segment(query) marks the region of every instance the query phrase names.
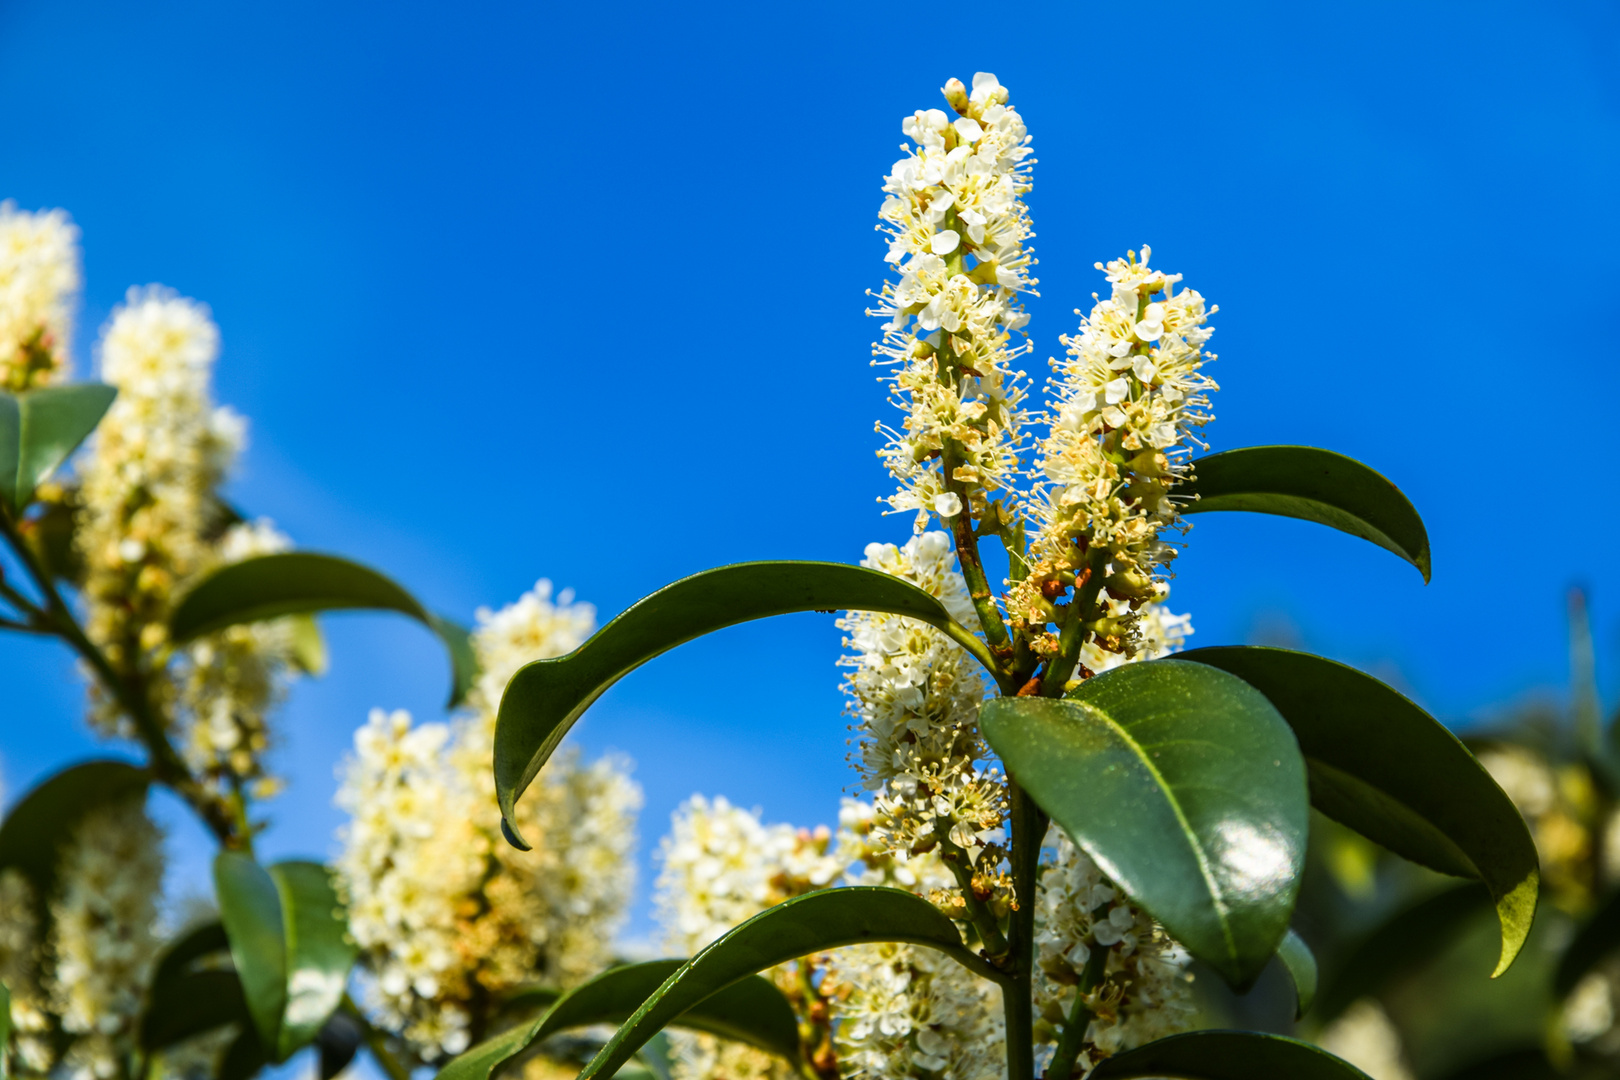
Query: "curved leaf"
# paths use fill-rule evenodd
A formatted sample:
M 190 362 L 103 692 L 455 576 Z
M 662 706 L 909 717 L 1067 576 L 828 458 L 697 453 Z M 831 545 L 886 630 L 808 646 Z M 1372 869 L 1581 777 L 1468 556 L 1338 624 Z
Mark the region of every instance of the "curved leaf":
M 449 652 L 453 672 L 452 706 L 459 704 L 477 672 L 465 629 L 427 611 L 408 591 L 380 573 L 348 559 L 310 552 L 283 552 L 246 559 L 220 567 L 187 592 L 171 615 L 169 629 L 172 640 L 178 644 L 234 625 L 287 616 L 337 610 L 390 610 L 409 616 L 432 630 Z
M 167 980 L 151 988 L 140 1028 L 141 1047 L 147 1051 L 160 1050 L 232 1023 L 252 1024 L 238 976 L 231 970 L 202 970 Z
M 1168 1080 L 1371 1080 L 1364 1072 L 1324 1050 L 1302 1041 L 1282 1036 L 1249 1032 L 1214 1030 L 1172 1036 L 1108 1058 L 1090 1074 L 1090 1080 L 1124 1080 L 1141 1077 L 1164 1078 Z
M 1472 918 L 1490 913 L 1494 906 L 1488 892 L 1476 883 L 1454 885 L 1398 911 L 1367 933 L 1332 970 L 1318 1001 L 1316 1022 L 1326 1025 L 1361 998 L 1378 995 L 1393 981 L 1423 966 L 1449 948 L 1467 928 Z
M 1539 865 L 1532 837 L 1517 808 L 1463 744 L 1441 724 L 1397 691 L 1353 668 L 1309 654 L 1274 648 L 1232 646 L 1196 649 L 1176 655 L 1179 660 L 1209 665 L 1236 675 L 1262 692 L 1292 725 L 1309 770 L 1312 803 L 1325 814 L 1405 858 L 1441 872 L 1483 880 L 1495 900 L 1502 929 L 1502 951 L 1495 975 L 1503 973 L 1522 947 L 1533 918 L 1539 884 Z
M 1620 889 L 1609 896 L 1580 928 L 1561 955 L 1554 979 L 1554 990 L 1561 997 L 1571 992 L 1586 974 L 1620 947 Z
M 1302 870 L 1308 824 L 1305 771 L 1291 730 L 1263 695 L 1234 676 L 1176 659 L 1127 664 L 1081 683 L 1063 700 L 1028 697 L 991 699 L 980 712 L 980 730 L 1012 776 L 1109 878 L 1167 927 L 1174 937 L 1240 989 L 1250 984 L 1272 956 L 1287 929 Z
M 676 582 L 638 601 L 567 656 L 533 662 L 520 669 L 509 683 L 500 704 L 494 758 L 497 795 L 511 842 L 523 849 L 528 845 L 511 825 L 515 803 L 579 716 L 616 681 L 656 656 L 697 637 L 736 624 L 770 616 L 807 611 L 864 610 L 911 616 L 941 629 L 985 659 L 989 655 L 982 643 L 953 621 L 938 600 L 909 583 L 880 571 L 837 563 L 776 561 L 735 564 L 703 572 Z
M 286 1002 L 275 1054 L 280 1061 L 313 1040 L 342 1001 L 358 948 L 349 940 L 341 903 L 327 869 L 318 863 L 294 861 L 272 865 L 268 871 L 279 893 L 285 939 L 286 971 Z
M 579 1074 L 579 1080 L 613 1075 L 640 1047 L 682 1013 L 743 978 L 789 960 L 833 948 L 875 941 L 910 942 L 943 951 L 975 973 L 1001 981 L 1004 976 L 965 948 L 952 921 L 929 902 L 902 890 L 871 887 L 825 889 L 781 903 L 737 926 L 676 970 L 628 1019 Z
M 364 1033 L 358 1020 L 343 1012 L 333 1013 L 321 1028 L 315 1040 L 318 1053 L 318 1073 L 320 1080 L 332 1080 L 351 1064 L 364 1040 Z
M 1413 564 L 1428 582 L 1431 570 L 1429 541 L 1422 520 L 1406 496 L 1385 477 L 1354 459 L 1323 449 L 1300 446 L 1264 446 L 1225 451 L 1194 461 L 1194 479 L 1176 490 L 1178 495 L 1198 496 L 1180 507 L 1183 515 L 1215 511 L 1249 511 L 1296 518 L 1324 524 L 1379 545 Z
M 83 383 L 30 390 L 19 394 L 0 393 L 0 503 L 15 515 L 29 504 L 38 485 L 60 466 L 95 428 L 117 395 L 116 387 L 97 383 Z
M 194 927 L 168 946 L 157 962 L 151 980 L 151 985 L 156 988 L 168 981 L 190 974 L 196 961 L 215 953 L 228 953 L 229 941 L 222 923 L 211 921 Z
M 621 1024 L 687 962 L 680 960 L 660 960 L 612 969 L 563 996 L 536 1020 L 506 1031 L 453 1059 L 439 1074 L 439 1080 L 486 1080 L 494 1069 L 529 1046 L 565 1029 L 604 1023 Z M 748 1043 L 797 1063 L 799 1052 L 797 1019 L 790 1004 L 769 980 L 752 974 L 697 1003 L 668 1023 Z
M 287 952 L 281 903 L 276 881 L 266 869 L 245 853 L 227 850 L 215 856 L 213 875 L 222 921 L 230 942 L 230 951 L 260 1048 L 277 1048 L 287 1001 Z
M 1289 929 L 1278 946 L 1277 955 L 1293 982 L 1296 992 L 1296 1020 L 1304 1016 L 1310 1009 L 1314 1001 L 1318 985 L 1318 967 L 1314 954 L 1302 938 L 1294 930 Z
M 149 775 L 142 769 L 121 761 L 96 760 L 75 765 L 56 773 L 32 789 L 12 809 L 0 826 L 0 869 L 15 867 L 33 883 L 41 913 L 54 889 L 59 858 L 58 849 L 90 810 L 144 797 Z

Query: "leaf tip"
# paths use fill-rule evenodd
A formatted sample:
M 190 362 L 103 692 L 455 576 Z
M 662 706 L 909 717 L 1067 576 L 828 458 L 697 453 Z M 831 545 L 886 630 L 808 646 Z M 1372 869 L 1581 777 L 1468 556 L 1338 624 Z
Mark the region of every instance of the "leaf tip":
M 501 821 L 501 829 L 503 836 L 510 845 L 520 851 L 529 851 L 533 848 L 521 835 L 517 829 L 510 823 L 507 817 L 503 814 Z
M 1536 907 L 1539 888 L 1539 869 L 1532 869 L 1528 875 L 1510 891 L 1496 899 L 1496 910 L 1501 925 L 1502 943 L 1500 958 L 1491 978 L 1497 978 L 1507 971 L 1521 950 L 1530 931 Z

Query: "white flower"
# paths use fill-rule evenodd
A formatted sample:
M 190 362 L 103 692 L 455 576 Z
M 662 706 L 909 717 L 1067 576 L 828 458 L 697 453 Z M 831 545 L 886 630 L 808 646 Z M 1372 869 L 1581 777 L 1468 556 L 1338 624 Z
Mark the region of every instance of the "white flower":
M 103 1080 L 117 1074 L 123 1060 L 135 1049 L 137 1023 L 143 1008 L 147 983 L 159 949 L 156 921 L 163 871 L 160 833 L 138 802 L 92 810 L 74 829 L 59 858 L 57 895 L 51 900 L 51 966 L 46 980 L 52 1011 L 59 1016 L 63 1030 L 75 1036 L 62 1061 L 71 1080 Z
M 376 710 L 355 737 L 355 754 L 345 767 L 338 802 L 352 817 L 340 834 L 339 879 L 348 898 L 351 932 L 361 947 L 368 1003 L 383 1022 L 428 1058 L 464 1050 L 492 996 L 526 982 L 573 986 L 608 966 L 634 883 L 634 820 L 642 798 L 623 760 L 611 757 L 586 766 L 566 751 L 549 763 L 519 808 L 519 828 L 537 841 L 534 852 L 516 852 L 501 838 L 490 769 L 498 695 L 507 677 L 529 661 L 559 655 L 577 646 L 594 627 L 594 612 L 565 593 L 553 604 L 549 582 L 500 611 L 480 610 L 473 643 L 483 676 L 469 697 L 470 714 L 453 724 L 413 724 L 407 713 Z
M 12 201 L 0 202 L 0 390 L 15 392 L 60 381 L 68 370 L 74 300 L 80 287 L 78 231 L 64 211 L 21 212 Z
M 971 100 L 955 79 L 946 88 L 946 96 L 959 115 L 952 123 L 941 110 L 918 111 L 901 124 L 913 144 L 885 180 L 880 226 L 889 238 L 886 260 L 900 271 L 898 279 L 884 284 L 872 313 L 885 318 L 883 342 L 874 347 L 875 362 L 893 367 L 891 401 L 907 415 L 899 432 L 885 429 L 889 444 L 880 452 L 900 488 L 888 501 L 893 511 L 915 511 L 918 532 L 925 527 L 930 511 L 944 514 L 938 497 L 958 482 L 963 488 L 948 493 L 974 515 L 982 511 L 987 495 L 1008 488 L 1017 472 L 1025 393 L 1012 364 L 1029 346 L 1011 344 L 1011 335 L 1028 321 L 1018 295 L 1035 287 L 1027 273 L 1034 262 L 1024 243 L 1032 233 L 1022 195 L 1029 190 L 1029 140 L 1018 114 L 1005 106 L 1006 94 L 990 75 Z

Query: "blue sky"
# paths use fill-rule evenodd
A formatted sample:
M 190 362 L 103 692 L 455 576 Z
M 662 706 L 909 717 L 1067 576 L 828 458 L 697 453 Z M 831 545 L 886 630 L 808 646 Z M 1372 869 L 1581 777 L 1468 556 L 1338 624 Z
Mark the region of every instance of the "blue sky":
M 0 198 L 69 209 L 83 230 L 87 279 L 78 365 L 86 371 L 98 326 L 129 285 L 162 282 L 211 304 L 224 333 L 217 394 L 252 419 L 252 444 L 231 493 L 310 548 L 345 553 L 389 571 L 437 608 L 465 619 L 549 577 L 611 614 L 677 576 L 729 561 L 770 556 L 855 560 L 870 539 L 903 540 L 908 522 L 880 516 L 873 422 L 887 411 L 866 361 L 877 324 L 861 313 L 885 266 L 873 223 L 906 113 L 939 105 L 944 79 L 996 72 L 1034 134 L 1040 298 L 1031 302 L 1037 371 L 1101 280 L 1091 265 L 1149 241 L 1159 263 L 1216 302 L 1216 449 L 1286 441 L 1326 446 L 1360 457 L 1398 482 L 1426 516 L 1434 547 L 1434 584 L 1374 547 L 1301 523 L 1231 514 L 1199 518 L 1173 587 L 1204 645 L 1282 636 L 1390 679 L 1446 720 L 1467 723 L 1506 698 L 1565 681 L 1564 588 L 1589 584 L 1610 701 L 1620 672 L 1620 594 L 1612 456 L 1620 147 L 1620 18 L 1608 3 L 1023 5 L 911 17 L 865 5 L 226 5 L 10 0 L 0 7 Z M 678 800 L 719 791 L 775 820 L 831 821 L 848 774 L 831 620 L 807 615 L 730 630 L 661 658 L 609 693 L 576 732 L 585 748 L 627 751 L 648 794 L 642 848 L 650 850 Z M 373 704 L 437 718 L 448 675 L 425 632 L 384 616 L 328 618 L 333 673 L 293 693 L 278 754 L 293 786 L 275 807 L 268 851 L 321 855 L 331 848 L 333 767 Z M 0 679 L 9 694 L 0 761 L 10 791 L 93 751 L 70 658 L 48 643 L 0 639 Z M 178 841 L 193 835 L 170 807 Z

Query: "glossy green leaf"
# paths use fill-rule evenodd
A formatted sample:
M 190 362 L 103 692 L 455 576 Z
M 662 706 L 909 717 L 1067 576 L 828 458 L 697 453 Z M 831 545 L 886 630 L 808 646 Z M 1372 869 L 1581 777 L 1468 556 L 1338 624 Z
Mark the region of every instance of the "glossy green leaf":
M 341 903 L 326 867 L 313 862 L 289 861 L 271 866 L 268 871 L 279 893 L 285 943 L 286 997 L 284 1014 L 275 1046 L 277 1060 L 283 1060 L 312 1041 L 342 1000 L 358 949 L 349 940 Z
M 340 557 L 308 552 L 284 552 L 246 559 L 220 567 L 184 594 L 170 620 L 170 638 L 179 643 L 238 624 L 288 616 L 338 610 L 392 610 L 417 620 L 434 632 L 449 653 L 453 676 L 452 706 L 459 704 L 477 672 L 465 629 L 428 611 L 403 587 L 368 567 Z
M 610 970 L 556 1000 L 548 1010 L 533 1021 L 508 1030 L 453 1059 L 439 1074 L 439 1080 L 486 1080 L 495 1068 L 531 1045 L 567 1029 L 604 1023 L 621 1024 L 687 962 L 680 960 L 659 960 Z M 739 980 L 698 1002 L 666 1023 L 742 1041 L 796 1062 L 799 1054 L 796 1014 L 781 993 L 768 979 L 747 973 Z
M 148 782 L 146 771 L 121 761 L 99 760 L 75 765 L 54 774 L 26 794 L 12 809 L 0 826 L 0 870 L 14 866 L 33 883 L 41 910 L 54 890 L 60 847 L 88 813 L 98 808 L 143 799 Z
M 1620 889 L 1609 896 L 1580 928 L 1562 953 L 1555 975 L 1554 990 L 1561 997 L 1571 992 L 1586 974 L 1620 948 Z
M 1488 917 L 1495 907 L 1488 892 L 1476 882 L 1452 886 L 1396 911 L 1354 944 L 1332 970 L 1319 997 L 1315 1020 L 1325 1026 L 1361 998 L 1380 995 L 1393 982 L 1429 963 L 1456 942 L 1475 918 Z
M 649 1039 L 687 1010 L 751 974 L 795 958 L 843 946 L 878 941 L 908 942 L 940 950 L 981 976 L 1002 980 L 1002 974 L 964 947 L 954 924 L 932 904 L 902 890 L 870 887 L 825 889 L 778 904 L 736 927 L 677 969 L 628 1019 L 580 1073 L 579 1080 L 615 1074 Z
M 95 428 L 117 394 L 116 388 L 94 382 L 53 387 L 47 387 L 16 394 L 0 393 L 0 504 L 15 515 L 29 504 L 38 485 L 60 466 Z
M 198 962 L 211 955 L 229 952 L 229 941 L 221 922 L 212 921 L 197 925 L 170 944 L 160 957 L 153 971 L 151 983 L 155 988 L 172 979 L 178 979 L 188 974 L 198 966 Z
M 1294 930 L 1289 929 L 1278 946 L 1277 955 L 1290 977 L 1296 992 L 1296 1019 L 1303 1017 L 1310 1009 L 1314 1001 L 1318 986 L 1318 966 L 1314 954 L 1302 938 Z
M 1502 951 L 1495 975 L 1506 970 L 1526 940 L 1535 910 L 1540 875 L 1534 842 L 1517 808 L 1464 745 L 1442 725 L 1397 691 L 1351 667 L 1305 653 L 1271 648 L 1233 646 L 1197 649 L 1177 655 L 1180 660 L 1209 665 L 1234 674 L 1263 692 L 1293 728 L 1309 770 L 1312 803 L 1322 812 L 1403 857 L 1441 872 L 1483 880 L 1495 900 L 1502 929 Z
M 217 901 L 230 944 L 231 955 L 261 1048 L 277 1047 L 287 1003 L 287 951 L 280 896 L 275 880 L 267 870 L 245 853 L 227 850 L 216 855 L 213 872 Z
M 252 1024 L 239 979 L 232 969 L 191 972 L 152 986 L 140 1028 L 141 1047 L 147 1051 L 160 1050 L 232 1023 Z
M 1199 496 L 1180 507 L 1183 515 L 1217 511 L 1251 511 L 1317 522 L 1375 543 L 1413 564 L 1428 582 L 1431 569 L 1429 541 L 1421 518 L 1406 496 L 1385 477 L 1355 460 L 1328 450 L 1301 446 L 1263 446 L 1221 452 L 1195 461 L 1195 479 L 1176 490 L 1178 495 Z
M 1080 683 L 1065 700 L 999 697 L 984 704 L 980 728 L 1012 777 L 1113 881 L 1168 928 L 1174 937 L 1240 989 L 1252 984 L 1285 935 L 1302 871 L 1308 824 L 1306 774 L 1291 730 L 1263 695 L 1235 677 L 1202 665 L 1162 660 L 1125 665 Z
M 577 719 L 610 686 L 636 668 L 668 650 L 707 633 L 750 620 L 802 611 L 864 610 L 911 616 L 944 630 L 964 646 L 987 657 L 984 645 L 952 620 L 939 601 L 911 584 L 881 571 L 837 563 L 774 561 L 736 564 L 706 571 L 676 582 L 636 602 L 568 656 L 533 662 L 521 669 L 508 684 L 500 704 L 494 760 L 497 795 L 511 841 L 521 848 L 527 845 L 511 825 L 515 803 Z
M 1311 1044 L 1282 1036 L 1249 1032 L 1211 1030 L 1168 1037 L 1106 1059 L 1090 1075 L 1090 1080 L 1125 1080 L 1149 1077 L 1170 1080 L 1371 1080 L 1366 1074 L 1347 1062 Z

